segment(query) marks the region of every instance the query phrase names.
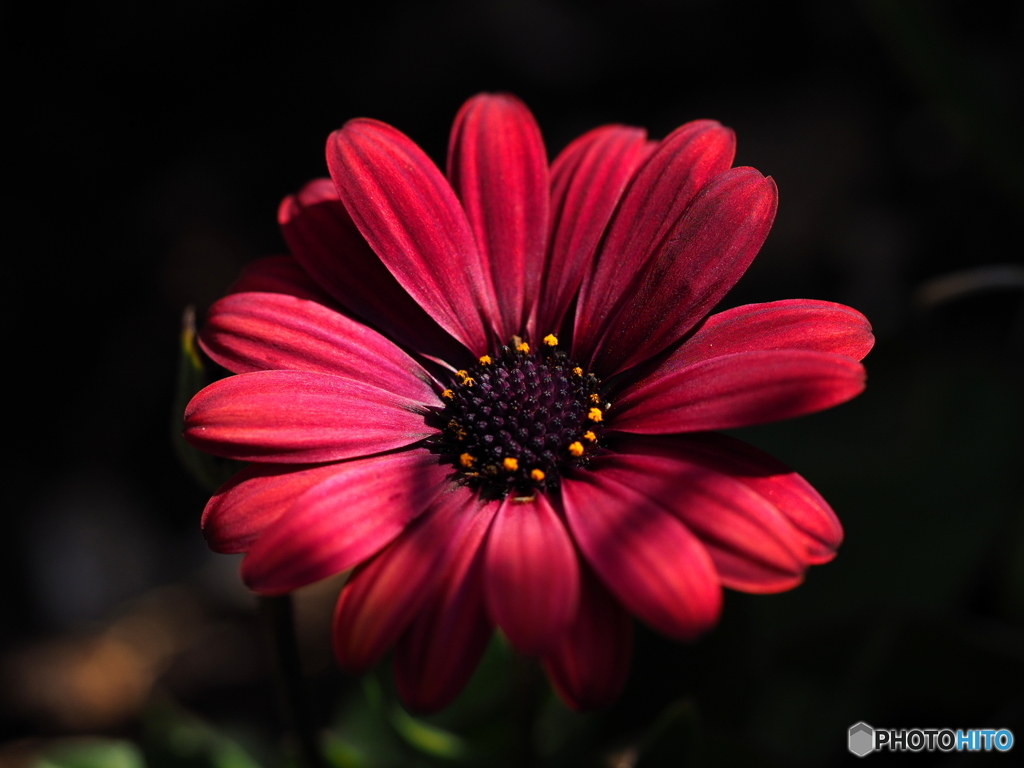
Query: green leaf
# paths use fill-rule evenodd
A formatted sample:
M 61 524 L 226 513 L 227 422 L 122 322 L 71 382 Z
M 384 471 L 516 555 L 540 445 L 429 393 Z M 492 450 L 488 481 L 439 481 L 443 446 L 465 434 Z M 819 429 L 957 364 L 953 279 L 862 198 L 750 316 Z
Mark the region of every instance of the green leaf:
M 83 738 L 57 741 L 46 749 L 42 758 L 35 764 L 34 768 L 145 768 L 145 762 L 141 752 L 137 746 L 127 741 L 96 738 Z

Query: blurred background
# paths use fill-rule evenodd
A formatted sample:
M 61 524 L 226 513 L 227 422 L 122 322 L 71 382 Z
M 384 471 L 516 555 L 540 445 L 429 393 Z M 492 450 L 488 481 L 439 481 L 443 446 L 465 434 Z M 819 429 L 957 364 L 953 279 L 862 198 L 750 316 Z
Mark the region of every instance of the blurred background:
M 275 222 L 279 199 L 325 171 L 326 135 L 351 116 L 372 116 L 394 124 L 442 163 L 450 121 L 463 100 L 481 89 L 514 91 L 534 109 L 552 156 L 583 130 L 612 121 L 644 126 L 657 138 L 689 119 L 714 117 L 738 131 L 738 162 L 774 176 L 781 192 L 777 223 L 761 254 L 727 303 L 811 297 L 846 302 L 867 314 L 878 332 L 865 395 L 831 412 L 735 433 L 781 458 L 810 480 L 836 508 L 848 536 L 835 562 L 815 569 L 795 592 L 762 598 L 729 592 L 720 626 L 696 643 L 680 646 L 639 627 L 629 687 L 612 710 L 583 716 L 568 713 L 542 690 L 525 716 L 513 693 L 530 674 L 497 642 L 464 697 L 437 718 L 413 719 L 396 707 L 387 666 L 362 681 L 344 678 L 330 662 L 327 626 L 338 582 L 314 585 L 295 596 L 301 659 L 332 766 L 449 765 L 571 765 L 831 766 L 849 763 L 845 731 L 859 719 L 884 727 L 1006 727 L 1024 739 L 1024 302 L 1024 57 L 1024 4 L 931 0 L 712 2 L 706 0 L 402 2 L 320 7 L 187 0 L 168 4 L 48 6 L 6 3 L 0 8 L 6 78 L 5 221 L 8 478 L 0 550 L 0 766 L 284 766 L 295 760 L 276 704 L 269 642 L 255 601 L 237 581 L 237 559 L 208 552 L 197 525 L 207 494 L 178 464 L 171 443 L 181 314 L 188 304 L 202 313 L 251 259 L 285 250 Z M 972 765 L 972 755 L 919 754 L 921 765 Z

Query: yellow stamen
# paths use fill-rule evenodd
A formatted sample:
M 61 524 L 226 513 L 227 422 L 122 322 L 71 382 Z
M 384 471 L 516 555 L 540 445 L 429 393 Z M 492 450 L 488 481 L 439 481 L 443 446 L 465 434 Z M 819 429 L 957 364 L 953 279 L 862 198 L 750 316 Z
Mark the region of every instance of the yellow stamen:
M 463 379 L 462 384 L 467 387 L 471 387 L 475 385 L 475 379 L 467 376 L 467 377 Z
M 589 397 L 590 401 L 598 405 L 601 401 L 600 395 L 596 393 L 592 393 Z
M 591 443 L 596 442 L 597 438 L 596 434 L 592 431 L 589 430 L 584 433 L 583 438 Z
M 455 373 L 456 376 L 464 381 L 468 376 L 468 372 L 465 370 L 460 370 Z
M 459 459 L 462 466 L 466 468 L 470 468 L 475 464 L 476 458 L 468 453 L 461 454 Z
M 581 377 L 583 374 L 583 370 L 582 368 L 577 366 L 572 369 L 572 373 L 577 376 Z
M 525 342 L 520 342 L 522 343 L 517 344 L 516 349 L 519 353 L 527 354 L 530 352 L 530 348 L 529 344 Z
M 516 458 L 508 457 L 503 460 L 503 466 L 506 471 L 510 472 L 514 472 L 518 470 L 518 461 Z
M 531 470 L 530 477 L 536 482 L 540 482 L 544 480 L 546 474 L 541 470 L 537 468 Z
M 450 389 L 446 389 L 441 393 L 441 397 L 445 399 L 452 400 L 454 399 L 454 391 Z
M 598 408 L 594 407 L 596 408 L 591 408 L 588 412 L 588 419 L 594 422 L 601 422 L 603 417 L 602 411 Z
M 584 447 L 582 443 L 578 441 L 575 441 L 568 446 L 568 451 L 573 457 L 577 457 L 581 456 L 584 452 Z
M 478 362 L 482 365 L 487 366 L 485 365 L 490 365 L 493 361 L 490 356 L 486 354 L 478 358 Z
M 460 423 L 454 418 L 449 421 L 447 428 L 453 431 L 457 431 L 460 427 Z
M 550 347 L 554 347 L 558 345 L 558 341 L 557 337 L 553 334 L 549 334 L 543 338 L 543 343 Z

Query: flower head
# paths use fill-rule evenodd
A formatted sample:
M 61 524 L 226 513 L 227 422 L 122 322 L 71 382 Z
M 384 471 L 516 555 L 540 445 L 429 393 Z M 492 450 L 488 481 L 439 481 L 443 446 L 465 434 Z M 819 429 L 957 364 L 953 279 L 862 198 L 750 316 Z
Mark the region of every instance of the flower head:
M 865 384 L 861 360 L 873 343 L 868 321 L 849 307 L 812 300 L 779 301 L 708 314 L 744 272 L 768 234 L 777 207 L 775 183 L 752 168 L 732 168 L 734 134 L 714 121 L 692 121 L 655 143 L 641 129 L 612 125 L 576 138 L 548 167 L 540 132 L 525 105 L 508 95 L 481 95 L 469 100 L 455 119 L 445 176 L 410 139 L 385 123 L 354 119 L 330 137 L 326 152 L 332 179 L 314 181 L 280 206 L 280 221 L 292 255 L 258 260 L 210 311 L 199 342 L 210 357 L 235 374 L 200 391 L 187 408 L 185 438 L 204 451 L 252 463 L 217 492 L 204 510 L 204 532 L 216 551 L 245 553 L 242 577 L 256 592 L 278 594 L 354 567 L 337 603 L 334 652 L 345 670 L 364 671 L 392 647 L 399 694 L 413 708 L 431 710 L 450 702 L 471 675 L 496 625 L 519 651 L 541 657 L 551 681 L 569 705 L 588 709 L 611 702 L 624 684 L 630 651 L 631 614 L 671 638 L 693 638 L 716 623 L 723 588 L 772 593 L 796 586 L 807 566 L 831 560 L 843 534 L 833 511 L 808 483 L 770 456 L 713 430 L 761 423 L 829 408 L 858 394 Z

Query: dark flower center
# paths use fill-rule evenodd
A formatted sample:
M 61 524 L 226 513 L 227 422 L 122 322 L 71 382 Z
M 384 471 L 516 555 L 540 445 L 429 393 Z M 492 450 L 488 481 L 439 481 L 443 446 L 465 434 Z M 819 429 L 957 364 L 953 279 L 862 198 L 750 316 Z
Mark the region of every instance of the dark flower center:
M 599 391 L 600 381 L 557 348 L 557 339 L 550 334 L 535 349 L 517 337 L 493 356 L 485 355 L 470 369 L 457 372 L 455 383 L 441 394 L 446 405 L 438 416 L 442 433 L 434 442 L 434 449 L 448 457 L 464 482 L 490 498 L 503 498 L 511 492 L 518 497 L 532 497 L 538 489 L 556 487 L 564 469 L 586 465 L 599 443 L 604 414 L 608 407 Z

